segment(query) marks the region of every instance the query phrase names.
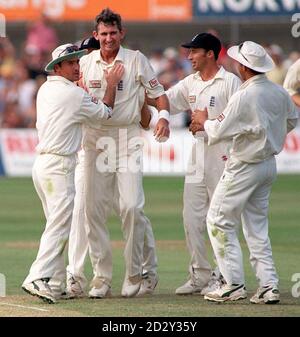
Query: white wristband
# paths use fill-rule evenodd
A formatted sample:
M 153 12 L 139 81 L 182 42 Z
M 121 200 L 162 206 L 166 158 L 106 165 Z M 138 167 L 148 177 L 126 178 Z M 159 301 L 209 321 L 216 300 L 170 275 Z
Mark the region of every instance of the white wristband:
M 169 123 L 169 117 L 170 115 L 168 111 L 166 110 L 160 110 L 159 113 L 159 119 L 163 118 L 167 120 Z
M 107 115 L 107 119 L 110 119 L 112 116 L 113 111 L 112 107 L 108 106 L 105 102 L 104 104 L 106 108 L 106 110 L 108 117 Z

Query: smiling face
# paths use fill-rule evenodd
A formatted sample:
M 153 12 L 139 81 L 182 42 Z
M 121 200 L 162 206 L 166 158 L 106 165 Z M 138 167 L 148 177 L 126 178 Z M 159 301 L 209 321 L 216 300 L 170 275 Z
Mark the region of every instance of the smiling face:
M 98 40 L 99 40 L 101 48 L 101 53 L 113 55 L 115 55 L 118 53 L 121 43 L 121 42 L 124 37 L 124 31 L 120 30 L 116 24 L 111 25 L 100 22 L 97 27 L 97 31 L 94 32 L 94 37 Z
M 54 70 L 56 75 L 61 76 L 73 82 L 78 81 L 80 76 L 80 72 L 79 59 L 77 58 L 72 58 L 74 59 L 66 60 L 62 61 L 61 63 L 54 66 Z
M 191 62 L 193 70 L 202 72 L 206 67 L 207 65 L 214 57 L 213 51 L 206 51 L 205 49 L 201 48 L 190 48 L 188 58 Z

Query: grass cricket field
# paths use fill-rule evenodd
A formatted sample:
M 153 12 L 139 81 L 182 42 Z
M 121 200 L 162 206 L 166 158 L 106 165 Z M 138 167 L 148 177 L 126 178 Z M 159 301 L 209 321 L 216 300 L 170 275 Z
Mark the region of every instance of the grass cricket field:
M 224 316 L 300 316 L 300 175 L 280 175 L 273 187 L 270 202 L 270 234 L 274 259 L 280 279 L 281 301 L 279 305 L 251 305 L 249 299 L 258 286 L 248 260 L 249 254 L 244 240 L 241 234 L 248 293 L 248 299 L 242 301 L 219 304 L 207 302 L 199 295 L 181 297 L 174 294 L 175 289 L 186 281 L 189 258 L 186 247 L 182 222 L 182 206 L 183 178 L 145 177 L 144 182 L 146 201 L 145 212 L 152 222 L 157 244 L 160 280 L 154 295 L 141 298 L 123 299 L 120 294 L 124 275 L 123 244 L 120 222 L 116 216 L 111 215 L 108 224 L 113 244 L 113 260 L 114 266 L 112 290 L 113 298 L 98 300 L 84 299 L 61 301 L 54 305 L 48 305 L 37 298 L 25 294 L 20 288 L 37 253 L 39 241 L 44 225 L 44 219 L 41 204 L 35 192 L 31 179 L 19 178 L 0 178 L 0 273 L 6 277 L 6 297 L 0 297 L 0 316 L 103 316 L 107 317 L 146 316 L 179 316 L 183 317 Z M 91 278 L 91 267 L 88 260 L 85 273 Z M 292 275 L 299 273 L 295 277 L 297 282 L 292 282 Z M 211 260 L 211 247 L 207 242 Z

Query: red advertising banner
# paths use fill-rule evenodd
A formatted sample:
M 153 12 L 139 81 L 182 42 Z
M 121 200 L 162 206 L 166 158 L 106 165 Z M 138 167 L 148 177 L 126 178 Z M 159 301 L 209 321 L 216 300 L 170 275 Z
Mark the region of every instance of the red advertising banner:
M 186 21 L 191 19 L 192 15 L 192 0 L 132 0 L 128 1 L 112 0 L 26 0 L 8 0 L 0 1 L 0 11 L 5 17 L 7 21 L 29 21 L 38 18 L 41 14 L 45 14 L 55 20 L 66 21 L 78 21 L 93 20 L 98 13 L 104 8 L 108 7 L 120 14 L 124 20 L 131 21 Z
M 178 176 L 185 174 L 192 145 L 195 139 L 187 129 L 179 130 L 175 129 L 171 132 L 170 139 L 165 143 L 158 143 L 153 136 L 152 132 L 144 132 L 140 133 L 144 140 L 144 144 L 143 171 L 145 175 L 165 175 L 169 176 L 173 175 Z M 35 148 L 38 142 L 37 133 L 35 129 L 0 129 L 0 165 L 4 170 L 4 174 L 8 176 L 31 176 L 31 171 L 36 155 Z M 300 125 L 288 134 L 283 150 L 277 157 L 276 155 L 278 173 L 300 173 Z

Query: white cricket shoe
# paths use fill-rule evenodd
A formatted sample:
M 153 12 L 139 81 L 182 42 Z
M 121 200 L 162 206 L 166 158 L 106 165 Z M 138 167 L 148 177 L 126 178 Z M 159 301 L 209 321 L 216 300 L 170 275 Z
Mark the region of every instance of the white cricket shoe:
M 225 283 L 224 279 L 220 273 L 217 268 L 212 272 L 210 278 L 207 283 L 203 283 L 203 275 L 201 278 L 199 273 L 194 268 L 190 268 L 190 279 L 182 286 L 176 289 L 176 294 L 180 295 L 199 294 L 204 296 L 204 295 L 215 290 Z
M 218 289 L 219 288 L 224 284 L 225 284 L 225 280 L 223 278 L 221 274 L 218 278 L 215 274 L 216 273 L 212 273 L 211 279 L 209 281 L 207 285 L 203 287 L 200 294 L 203 296 Z
M 180 295 L 185 295 L 200 294 L 202 290 L 202 287 L 196 284 L 191 280 L 193 279 L 189 279 L 185 284 L 179 287 L 175 290 L 175 294 Z
M 157 274 L 153 274 L 145 273 L 144 275 L 143 273 L 143 277 L 142 281 L 141 286 L 138 293 L 137 292 L 137 296 L 149 295 L 153 294 L 154 291 L 158 283 L 159 279 Z
M 90 291 L 89 292 L 89 297 L 95 299 L 100 299 L 111 296 L 111 286 L 103 280 L 101 279 L 97 279 L 92 281 L 92 287 Z
M 242 299 L 245 299 L 247 296 L 247 292 L 245 286 L 242 284 L 237 284 L 229 285 L 225 284 L 213 291 L 208 293 L 204 296 L 204 299 L 211 301 L 217 302 L 234 301 Z
M 55 299 L 58 300 L 62 299 L 66 299 L 66 294 L 67 296 L 66 292 L 60 289 L 53 289 L 51 286 L 52 293 Z
M 124 281 L 123 284 L 121 294 L 124 297 L 133 297 L 137 295 L 140 289 L 142 282 L 142 277 L 139 275 L 137 275 L 133 277 L 128 277 L 126 276 Z
M 65 299 L 70 299 L 81 298 L 85 297 L 85 293 L 81 286 L 80 282 L 77 280 L 72 276 L 71 276 L 67 279 L 67 283 L 66 294 L 62 297 Z
M 48 286 L 49 279 L 39 279 L 27 284 L 22 284 L 22 289 L 29 294 L 33 296 L 36 296 L 40 298 L 45 302 L 51 304 L 57 303 L 54 295 L 49 285 Z
M 175 294 L 180 295 L 185 295 L 200 294 L 203 288 L 209 281 L 211 276 L 206 273 L 201 272 L 200 270 L 190 265 L 189 268 L 189 278 L 187 282 L 183 285 L 175 290 Z
M 264 286 L 266 287 L 262 287 L 258 288 L 256 293 L 251 297 L 250 302 L 254 304 L 264 303 L 267 304 L 275 304 L 279 302 L 280 300 L 280 293 L 277 287 L 275 286 Z

